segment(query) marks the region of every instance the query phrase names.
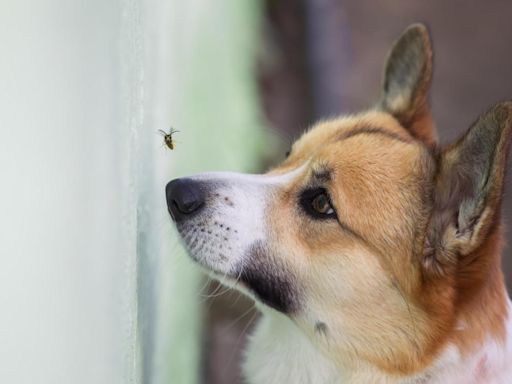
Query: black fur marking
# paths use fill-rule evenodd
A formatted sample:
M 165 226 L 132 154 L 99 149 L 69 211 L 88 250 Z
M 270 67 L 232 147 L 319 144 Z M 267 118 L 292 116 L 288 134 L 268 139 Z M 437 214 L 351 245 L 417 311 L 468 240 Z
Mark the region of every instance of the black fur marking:
M 312 176 L 315 181 L 319 183 L 326 183 L 332 180 L 332 176 L 331 174 L 332 170 L 326 167 L 322 167 L 321 169 L 315 170 L 313 171 Z
M 326 336 L 328 331 L 328 328 L 326 324 L 320 321 L 317 321 L 315 325 L 315 331 L 319 334 Z
M 277 260 L 271 255 L 269 251 L 262 242 L 258 241 L 250 246 L 245 258 L 246 262 L 240 275 L 240 280 L 246 284 L 256 295 L 263 303 L 283 313 L 288 314 L 296 312 L 299 308 L 299 293 L 292 274 Z
M 411 140 L 396 133 L 385 130 L 380 128 L 372 127 L 366 127 L 368 128 L 355 129 L 348 132 L 344 133 L 340 136 L 339 140 L 343 140 L 362 134 L 376 134 L 395 140 L 405 143 L 411 143 Z

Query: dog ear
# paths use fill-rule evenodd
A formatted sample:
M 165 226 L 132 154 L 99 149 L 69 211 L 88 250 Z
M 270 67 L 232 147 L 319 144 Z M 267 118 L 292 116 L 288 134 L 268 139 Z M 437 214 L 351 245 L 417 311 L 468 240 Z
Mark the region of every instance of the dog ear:
M 476 252 L 492 234 L 498 230 L 500 221 L 500 210 L 506 170 L 508 151 L 512 137 L 512 101 L 498 104 L 481 116 L 457 142 L 449 146 L 440 153 L 434 193 L 434 207 L 427 233 L 424 263 L 427 270 L 442 273 L 447 268 L 474 262 L 467 260 L 482 252 Z
M 432 119 L 428 97 L 432 74 L 432 49 L 431 42 L 427 28 L 421 24 L 413 24 L 407 28 L 393 45 L 388 55 L 385 66 L 379 107 L 394 116 L 412 135 L 431 147 L 435 146 L 437 139 L 437 134 Z

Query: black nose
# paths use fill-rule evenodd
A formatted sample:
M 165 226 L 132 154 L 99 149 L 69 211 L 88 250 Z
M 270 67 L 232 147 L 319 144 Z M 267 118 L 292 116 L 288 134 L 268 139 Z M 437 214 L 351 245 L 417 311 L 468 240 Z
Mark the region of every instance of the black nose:
M 166 187 L 166 196 L 169 213 L 176 222 L 192 216 L 192 214 L 197 213 L 204 205 L 205 200 L 204 193 L 201 182 L 192 180 L 192 179 L 183 178 L 181 179 L 176 179 L 169 182 Z

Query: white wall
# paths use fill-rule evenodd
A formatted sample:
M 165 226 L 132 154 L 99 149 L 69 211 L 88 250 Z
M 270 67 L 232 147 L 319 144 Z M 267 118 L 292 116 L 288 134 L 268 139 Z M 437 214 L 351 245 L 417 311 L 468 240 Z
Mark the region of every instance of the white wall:
M 52 0 L 24 1 L 0 1 L 0 339 L 0 383 L 28 383 L 129 383 L 138 381 L 136 305 L 136 215 L 137 189 L 134 169 L 136 165 L 134 145 L 142 111 L 138 90 L 140 66 L 137 58 L 122 54 L 123 50 L 131 50 L 137 33 L 132 2 L 95 0 L 81 1 Z

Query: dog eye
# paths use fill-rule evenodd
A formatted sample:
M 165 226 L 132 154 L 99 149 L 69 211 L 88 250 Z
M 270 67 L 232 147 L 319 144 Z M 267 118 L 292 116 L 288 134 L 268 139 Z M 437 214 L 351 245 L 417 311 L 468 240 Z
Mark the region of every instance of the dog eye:
M 285 158 L 288 158 L 291 152 L 291 150 L 287 151 L 285 154 Z
M 332 206 L 330 198 L 327 191 L 322 188 L 316 188 L 303 191 L 300 197 L 300 204 L 305 212 L 311 217 L 315 219 L 325 219 L 336 218 L 336 213 L 333 206 Z
M 319 213 L 325 215 L 329 215 L 334 213 L 333 207 L 332 209 L 328 196 L 324 193 L 322 193 L 318 195 L 311 201 L 311 205 L 314 210 Z

